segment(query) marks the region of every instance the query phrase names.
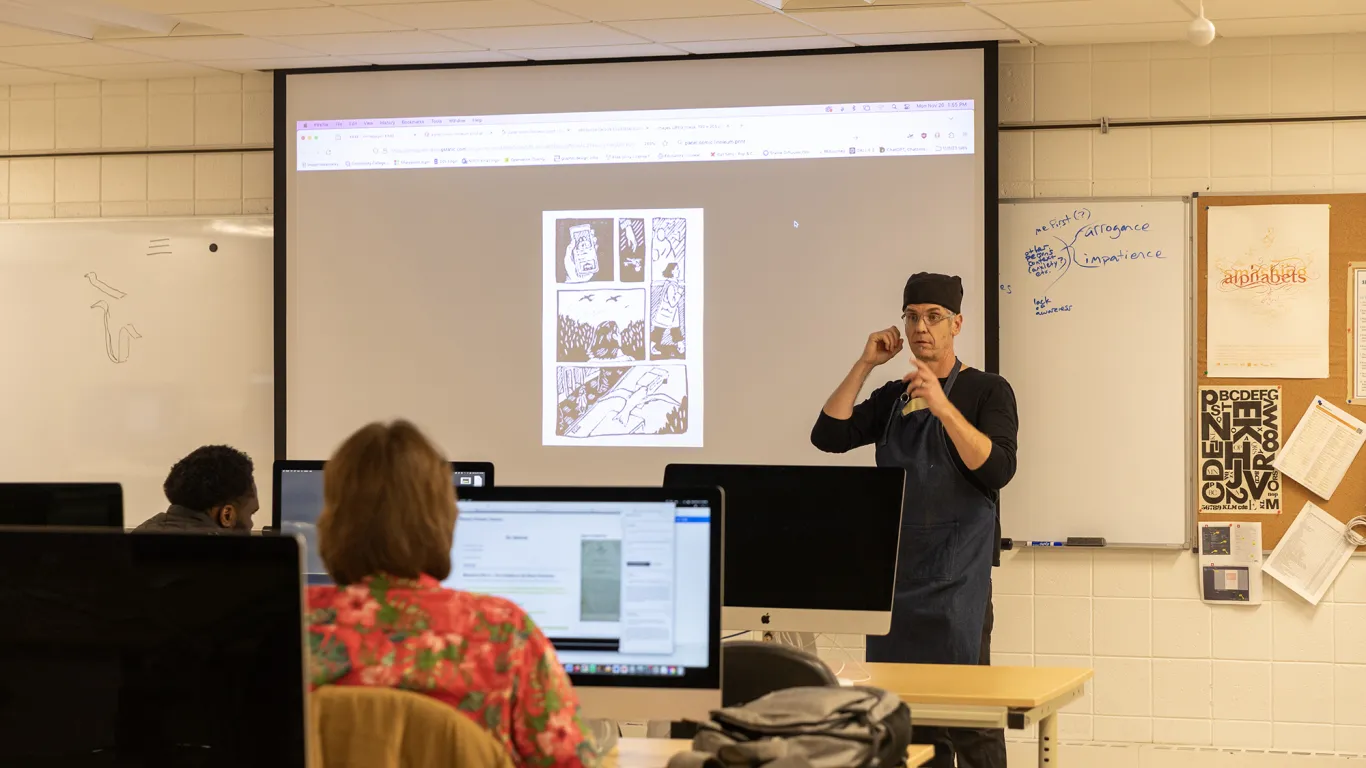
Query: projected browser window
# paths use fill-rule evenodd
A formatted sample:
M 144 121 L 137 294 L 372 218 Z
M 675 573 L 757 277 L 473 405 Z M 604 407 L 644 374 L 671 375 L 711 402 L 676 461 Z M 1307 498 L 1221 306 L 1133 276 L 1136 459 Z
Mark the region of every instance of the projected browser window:
M 728 108 L 442 117 L 380 118 L 296 122 L 297 171 L 392 170 L 426 167 L 449 168 L 778 160 L 970 154 L 974 152 L 974 101 L 956 100 Z

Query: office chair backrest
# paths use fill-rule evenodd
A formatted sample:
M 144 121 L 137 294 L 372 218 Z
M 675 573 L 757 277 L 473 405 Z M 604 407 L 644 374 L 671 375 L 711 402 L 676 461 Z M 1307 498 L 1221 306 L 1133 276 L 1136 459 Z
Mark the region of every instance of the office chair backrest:
M 324 686 L 310 694 L 309 768 L 514 768 L 514 763 L 502 745 L 476 722 L 454 708 L 428 696 L 396 689 L 352 686 Z
M 839 686 L 839 681 L 829 667 L 816 656 L 795 647 L 774 643 L 743 641 L 723 644 L 723 706 L 740 706 L 775 691 L 796 687 Z

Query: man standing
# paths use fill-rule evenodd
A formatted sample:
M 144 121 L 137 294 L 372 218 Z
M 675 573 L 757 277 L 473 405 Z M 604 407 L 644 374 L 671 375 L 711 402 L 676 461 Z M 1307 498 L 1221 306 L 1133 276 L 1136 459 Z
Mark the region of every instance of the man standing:
M 200 447 L 175 464 L 164 482 L 163 489 L 170 505 L 166 512 L 159 513 L 136 528 L 134 532 L 199 533 L 249 533 L 253 526 L 253 516 L 260 506 L 253 474 L 253 461 L 245 454 L 226 445 Z
M 917 272 L 905 284 L 902 303 L 905 341 L 896 325 L 870 335 L 860 358 L 826 403 L 811 433 L 812 444 L 824 452 L 840 453 L 875 443 L 877 466 L 905 468 L 907 475 L 891 631 L 886 637 L 867 637 L 868 662 L 990 664 L 991 566 L 999 560 L 998 495 L 1015 473 L 1018 418 L 1013 391 L 1001 376 L 962 367 L 953 347 L 962 326 L 962 282 L 955 276 Z M 1005 768 L 1004 732 L 916 728 L 915 741 L 934 743 L 936 767 L 958 768 Z M 863 403 L 854 404 L 869 374 L 901 353 L 909 341 L 911 370 L 904 376 L 877 388 Z

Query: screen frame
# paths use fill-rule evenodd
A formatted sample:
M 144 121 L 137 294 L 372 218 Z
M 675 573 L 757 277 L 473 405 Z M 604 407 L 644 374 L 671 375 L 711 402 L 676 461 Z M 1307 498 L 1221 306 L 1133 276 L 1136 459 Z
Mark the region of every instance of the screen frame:
M 462 495 L 466 500 L 497 502 L 663 502 L 682 500 L 707 502 L 712 520 L 709 526 L 709 557 L 708 623 L 712 630 L 708 634 L 708 666 L 704 668 L 686 667 L 683 676 L 606 675 L 569 674 L 575 688 L 622 688 L 719 690 L 721 683 L 721 613 L 724 548 L 724 494 L 720 488 L 604 487 L 543 487 L 515 486 L 487 487 Z
M 277 459 L 272 466 L 272 506 L 271 529 L 276 532 L 282 531 L 282 474 L 286 471 L 322 471 L 326 464 L 325 460 L 293 460 Z M 452 472 L 462 472 L 469 473 L 480 472 L 484 473 L 486 487 L 492 487 L 495 483 L 495 468 L 493 462 L 465 461 L 450 461 Z M 463 496 L 465 491 L 457 489 L 457 497 Z
M 287 459 L 287 339 L 286 317 L 289 292 L 287 263 L 288 251 L 288 176 L 294 172 L 287 159 L 293 138 L 293 128 L 287 120 L 289 78 L 313 74 L 366 73 L 397 71 L 482 69 L 517 67 L 555 67 L 591 64 L 713 60 L 810 56 L 837 56 L 901 52 L 980 49 L 983 56 L 983 97 L 981 107 L 985 135 L 980 147 L 983 157 L 983 267 L 984 315 L 983 320 L 985 371 L 999 372 L 999 290 L 993 286 L 999 286 L 999 41 L 988 40 L 881 46 L 858 46 L 840 49 L 808 49 L 788 51 L 752 51 L 694 55 L 579 59 L 552 61 L 526 61 L 399 65 L 376 65 L 274 70 L 273 90 L 273 151 L 274 261 L 273 265 L 274 391 L 274 453 L 277 460 Z
M 57 553 L 63 541 L 98 541 L 95 537 L 106 537 L 134 567 L 164 559 L 173 562 L 216 560 L 220 563 L 232 563 L 247 560 L 291 560 L 298 579 L 290 586 L 298 606 L 299 694 L 299 719 L 288 726 L 296 747 L 289 755 L 281 755 L 280 765 L 302 765 L 307 751 L 311 683 L 309 679 L 307 605 L 303 571 L 304 557 L 303 541 L 296 536 L 216 536 L 199 533 L 167 532 L 136 534 L 126 532 L 121 528 L 15 526 L 4 528 L 4 536 L 22 543 L 28 538 L 34 550 L 45 550 L 51 555 Z
M 101 496 L 107 495 L 111 501 L 117 498 L 117 504 L 106 511 L 117 515 L 116 522 L 111 516 L 98 526 L 41 526 L 41 529 L 54 530 L 124 530 L 126 525 L 123 492 L 121 483 L 99 482 L 58 482 L 54 483 L 32 482 L 2 482 L 0 486 L 0 501 L 7 501 L 10 491 L 35 490 L 87 490 L 100 493 Z M 0 527 L 8 531 L 26 528 L 40 529 L 20 524 L 10 524 L 5 522 L 5 517 L 0 512 Z

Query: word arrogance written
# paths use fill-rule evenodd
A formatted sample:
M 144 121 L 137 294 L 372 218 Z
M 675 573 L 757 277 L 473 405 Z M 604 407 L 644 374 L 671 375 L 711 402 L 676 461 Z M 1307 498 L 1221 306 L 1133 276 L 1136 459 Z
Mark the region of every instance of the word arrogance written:
M 1271 466 L 1281 445 L 1280 432 L 1281 390 L 1279 386 L 1253 387 L 1208 386 L 1200 388 L 1198 467 L 1200 513 L 1231 512 L 1280 514 L 1281 474 Z
M 1140 220 L 1128 223 L 1093 221 L 1091 210 L 1079 208 L 1035 226 L 1035 235 L 1044 241 L 1029 246 L 1024 253 L 1025 267 L 1030 277 L 1048 280 L 1040 284 L 1037 297 L 1033 299 L 1035 316 L 1045 316 L 1073 311 L 1073 304 L 1055 300 L 1048 295 L 1074 266 L 1084 270 L 1100 269 L 1111 265 L 1139 263 L 1164 260 L 1166 256 L 1161 249 L 1144 247 L 1150 241 L 1151 223 Z M 1122 243 L 1111 242 L 1123 239 Z

